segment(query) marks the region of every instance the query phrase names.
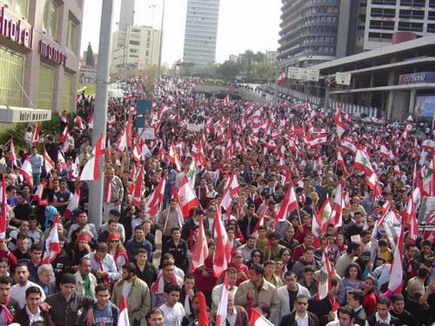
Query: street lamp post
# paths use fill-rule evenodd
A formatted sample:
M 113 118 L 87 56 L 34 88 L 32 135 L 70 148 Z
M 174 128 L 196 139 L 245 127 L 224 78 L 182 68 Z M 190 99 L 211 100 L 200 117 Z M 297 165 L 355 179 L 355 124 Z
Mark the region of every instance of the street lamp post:
M 161 69 L 162 54 L 163 36 L 164 21 L 165 9 L 165 0 L 163 0 L 162 10 L 161 27 L 159 45 L 159 56 L 158 71 L 158 75 L 157 73 L 158 79 L 160 79 Z
M 103 0 L 100 29 L 99 50 L 99 55 L 97 69 L 95 108 L 94 110 L 95 118 L 94 127 L 92 133 L 92 141 L 94 146 L 101 135 L 106 136 L 107 113 L 108 97 L 107 93 L 109 76 L 109 58 L 111 42 L 111 30 L 113 7 L 113 0 Z M 98 227 L 101 225 L 103 201 L 103 191 L 104 169 L 99 180 L 89 181 L 89 210 L 89 222 L 93 223 Z M 103 167 L 104 159 L 100 164 L 100 169 Z

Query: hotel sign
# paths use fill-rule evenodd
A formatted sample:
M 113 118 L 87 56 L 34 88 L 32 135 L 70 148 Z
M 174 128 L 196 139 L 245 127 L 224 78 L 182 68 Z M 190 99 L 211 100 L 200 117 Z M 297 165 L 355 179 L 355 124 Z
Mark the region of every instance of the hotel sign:
M 399 76 L 398 84 L 401 85 L 413 84 L 424 83 L 431 83 L 435 82 L 435 71 L 427 71 L 423 72 L 413 73 L 407 74 L 403 74 Z
M 33 108 L 13 107 L 0 105 L 0 122 L 5 123 L 30 122 L 43 121 L 47 121 L 51 120 L 52 110 L 32 109 Z
M 49 44 L 42 40 L 40 40 L 39 45 L 39 54 L 43 57 L 49 59 L 49 60 L 61 65 L 65 66 L 66 64 L 67 56 L 65 53 L 58 49 L 54 46 Z
M 30 24 L 23 20 L 19 18 L 10 11 L 4 7 L 1 7 L 0 12 L 0 35 L 10 40 L 31 50 L 33 45 L 33 28 Z

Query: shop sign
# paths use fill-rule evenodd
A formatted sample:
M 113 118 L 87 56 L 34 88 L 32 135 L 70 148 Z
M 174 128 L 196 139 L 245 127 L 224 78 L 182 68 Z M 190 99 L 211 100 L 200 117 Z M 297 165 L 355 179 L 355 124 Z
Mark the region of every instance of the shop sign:
M 58 64 L 65 66 L 66 64 L 67 57 L 66 53 L 63 52 L 54 46 L 49 44 L 42 40 L 40 40 L 39 45 L 39 54 L 43 57 Z
M 0 122 L 6 123 L 29 122 L 43 121 L 47 121 L 51 120 L 52 110 L 32 109 L 33 108 L 13 107 L 0 105 Z
M 403 74 L 399 76 L 399 79 L 398 84 L 401 85 L 411 84 L 424 83 L 428 83 L 435 82 L 435 71 L 426 71 L 424 72 L 413 73 L 407 74 Z
M 20 19 L 5 7 L 1 7 L 0 12 L 0 35 L 8 39 L 31 50 L 33 43 L 33 27 L 29 23 L 25 21 Z

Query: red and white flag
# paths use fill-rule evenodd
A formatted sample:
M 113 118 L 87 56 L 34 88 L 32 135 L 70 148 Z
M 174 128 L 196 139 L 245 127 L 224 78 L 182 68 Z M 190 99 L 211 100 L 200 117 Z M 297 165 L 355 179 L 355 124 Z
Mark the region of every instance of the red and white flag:
M 316 300 L 321 300 L 327 297 L 331 289 L 331 280 L 334 273 L 329 260 L 326 249 L 325 251 L 324 249 L 322 256 L 322 267 L 318 276 L 318 282 Z
M 35 192 L 33 196 L 33 200 L 39 202 L 41 200 L 46 183 L 46 182 L 43 178 L 40 183 L 36 188 Z
M 33 185 L 32 169 L 29 157 L 27 157 L 24 162 L 23 162 L 19 172 L 24 178 L 27 183 L 32 187 Z
M 17 167 L 17 159 L 15 154 L 15 150 L 13 140 L 11 140 L 10 145 L 10 149 L 9 158 L 11 162 L 13 168 L 14 166 Z
M 332 211 L 330 219 L 331 223 L 333 224 L 335 228 L 338 228 L 342 226 L 342 216 L 343 208 L 345 208 L 345 205 L 343 193 L 343 184 L 344 183 L 340 182 L 337 187 L 333 203 L 332 204 Z
M 55 163 L 54 162 L 48 154 L 45 147 L 44 146 L 43 155 L 44 161 L 44 165 L 46 173 L 50 173 L 55 167 Z
M 128 313 L 128 307 L 126 297 L 123 295 L 122 294 L 120 306 L 119 308 L 120 310 L 118 317 L 118 321 L 117 325 L 120 326 L 130 326 L 130 323 Z
M 424 195 L 429 196 L 434 196 L 435 194 L 435 155 L 434 155 L 431 160 L 429 165 L 427 166 L 425 175 L 423 181 L 423 185 Z
M 342 152 L 339 150 L 337 150 L 337 163 L 342 169 L 344 175 L 347 176 L 348 174 Z
M 355 155 L 357 151 L 357 148 L 355 144 L 351 141 L 347 139 L 345 139 L 341 141 L 341 147 L 347 151 Z
M 367 176 L 369 176 L 374 173 L 374 170 L 364 149 L 358 149 L 356 153 L 356 155 L 354 163 L 354 168 L 364 171 Z
M 393 257 L 393 261 L 391 265 L 390 277 L 388 285 L 388 290 L 394 293 L 402 293 L 403 277 L 403 265 L 402 258 L 404 254 L 404 224 L 402 223 L 400 235 L 399 235 L 396 247 L 395 248 Z
M 133 204 L 138 205 L 142 202 L 141 201 L 143 193 L 144 171 L 144 165 L 141 165 L 138 176 L 134 184 L 133 183 L 133 187 L 132 194 L 131 192 Z
M 343 122 L 341 115 L 341 109 L 340 105 L 338 105 L 335 117 L 335 119 L 337 130 L 338 139 L 339 137 L 340 139 L 345 132 L 348 126 Z
M 214 217 L 215 235 L 216 247 L 213 260 L 215 276 L 219 278 L 223 272 L 227 269 L 229 262 L 231 258 L 232 245 L 228 238 L 228 236 L 223 223 L 219 209 L 219 207 L 216 207 Z
M 280 209 L 276 217 L 276 221 L 281 221 L 286 219 L 288 215 L 289 214 L 296 209 L 298 209 L 298 204 L 296 194 L 293 185 L 290 185 L 286 192 L 285 196 L 281 204 Z
M 319 214 L 321 220 L 321 224 L 320 226 L 322 234 L 326 233 L 327 227 L 331 222 L 332 210 L 328 195 L 327 196 L 320 209 Z
M 88 123 L 88 127 L 89 129 L 93 129 L 94 118 L 94 114 L 96 113 L 93 113 L 90 117 Z
M 222 292 L 218 306 L 216 314 L 216 321 L 215 325 L 218 326 L 226 326 L 227 319 L 228 303 L 229 288 L 228 279 L 228 273 L 225 273 L 224 281 L 222 289 Z
M 98 180 L 101 176 L 100 167 L 100 163 L 101 159 L 103 156 L 104 152 L 104 148 L 103 135 L 101 135 L 97 142 L 95 147 L 92 152 L 93 154 L 92 158 L 89 159 L 83 169 L 80 178 L 80 180 Z
M 5 177 L 3 173 L 2 177 L 1 190 L 1 205 L 0 226 L 0 239 L 4 239 L 6 238 L 7 220 L 7 205 L 6 188 Z
M 209 253 L 206 235 L 205 234 L 203 223 L 203 219 L 202 216 L 199 222 L 199 231 L 198 236 L 192 255 L 192 264 L 191 269 L 193 273 L 197 268 L 198 268 L 204 265 L 205 259 L 208 257 Z
M 61 251 L 61 250 L 58 233 L 58 229 L 57 225 L 59 222 L 59 215 L 56 215 L 51 226 L 50 225 L 50 230 L 49 235 L 45 243 L 45 250 L 44 255 L 42 260 L 42 264 L 51 264 L 57 256 Z
M 278 83 L 282 83 L 285 82 L 286 78 L 285 73 L 283 72 L 281 72 L 277 80 Z
M 273 326 L 275 325 L 271 322 L 265 317 L 260 313 L 258 312 L 256 308 L 253 308 L 251 311 L 249 326 Z
M 385 145 L 381 145 L 379 155 L 387 159 L 394 160 L 394 158 L 395 158 L 393 154 Z
M 151 216 L 153 216 L 157 214 L 160 206 L 163 201 L 165 187 L 166 185 L 166 176 L 161 179 L 159 183 L 156 187 L 153 192 L 147 199 L 145 207 L 145 211 Z
M 182 164 L 180 159 L 176 148 L 174 144 L 171 144 L 170 148 L 169 149 L 168 158 L 171 163 L 176 165 L 175 166 L 177 171 L 180 172 L 182 168 Z
M 36 125 L 35 129 L 32 136 L 32 145 L 35 145 L 39 143 L 40 139 L 40 123 L 39 121 Z
M 77 124 L 77 125 L 80 130 L 84 130 L 85 128 L 83 120 L 80 116 L 76 116 L 74 119 L 74 123 Z
M 180 187 L 178 190 L 178 198 L 183 217 L 188 217 L 191 209 L 197 207 L 201 207 L 200 203 L 195 193 L 192 189 L 186 176 L 184 176 L 181 182 Z
M 71 218 L 73 212 L 79 208 L 80 196 L 80 187 L 76 187 L 75 192 L 72 199 L 68 205 L 63 215 L 64 215 L 64 217 L 68 219 Z
M 70 126 L 66 125 L 60 137 L 59 136 L 59 140 L 60 142 L 64 142 L 66 141 L 68 137 L 69 127 Z

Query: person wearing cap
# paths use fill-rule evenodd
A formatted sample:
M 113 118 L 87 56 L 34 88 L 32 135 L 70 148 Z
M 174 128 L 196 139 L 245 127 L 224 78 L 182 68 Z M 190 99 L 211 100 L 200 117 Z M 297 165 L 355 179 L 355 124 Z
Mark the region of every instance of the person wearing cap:
M 122 266 L 129 260 L 126 250 L 121 240 L 121 235 L 117 232 L 113 232 L 108 235 L 108 239 L 107 242 L 109 250 L 109 253 L 113 258 L 117 267 L 118 271 L 121 271 Z
M 91 248 L 89 243 L 91 239 L 87 232 L 81 232 L 77 237 L 74 247 L 71 254 L 71 267 L 72 265 L 74 271 L 77 270 L 78 266 L 80 262 L 81 258 L 85 256 L 91 252 Z
M 80 293 L 76 292 L 76 287 L 77 281 L 74 275 L 70 273 L 64 273 L 60 281 L 60 291 L 47 297 L 45 301 L 47 303 L 51 317 L 55 325 L 76 325 L 79 315 L 78 313 L 80 309 L 87 308 L 95 302 L 95 300 L 87 297 Z
M 233 258 L 231 262 L 228 265 L 228 267 L 232 267 L 236 269 L 238 277 L 237 276 L 236 286 L 243 282 L 249 278 L 249 269 L 243 262 L 243 256 L 241 251 L 240 250 L 236 250 L 233 254 Z

